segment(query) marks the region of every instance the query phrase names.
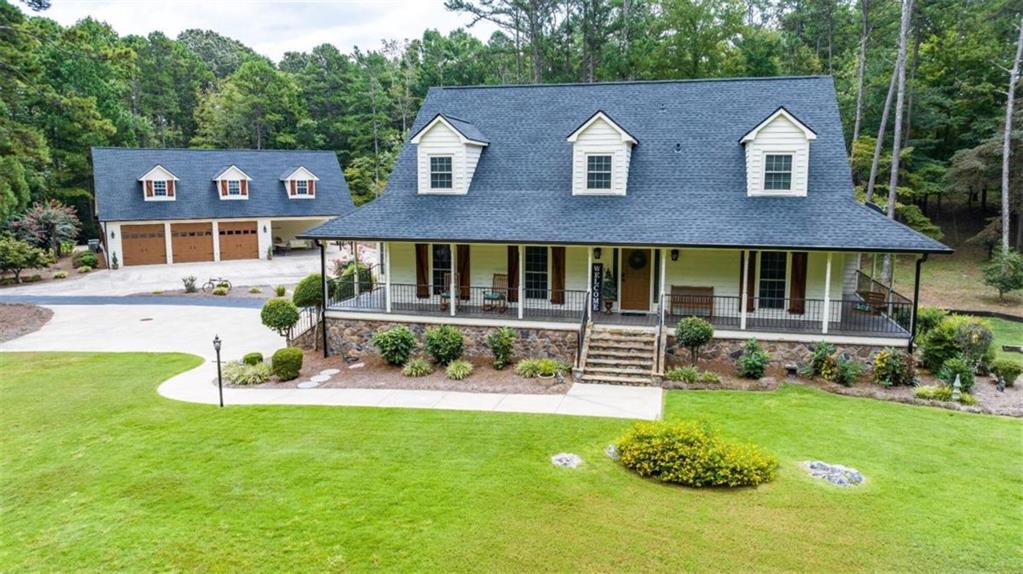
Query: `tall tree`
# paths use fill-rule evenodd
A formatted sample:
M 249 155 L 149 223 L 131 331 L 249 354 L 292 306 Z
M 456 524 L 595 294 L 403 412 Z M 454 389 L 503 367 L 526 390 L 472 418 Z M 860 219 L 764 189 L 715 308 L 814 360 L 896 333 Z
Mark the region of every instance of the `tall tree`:
M 859 46 L 857 57 L 856 90 L 856 95 L 855 114 L 852 141 L 855 142 L 859 140 L 862 117 L 864 81 L 866 59 L 866 53 L 871 27 L 869 15 L 870 0 L 860 0 L 861 16 L 861 30 Z
M 897 80 L 892 158 L 892 166 L 890 171 L 887 209 L 888 217 L 894 219 L 895 215 L 901 144 L 901 138 L 905 92 L 906 60 L 907 45 L 912 13 L 913 0 L 903 0 L 898 53 L 896 62 Z
M 1023 17 L 1021 17 L 1018 27 L 1018 36 L 1016 50 L 1012 68 L 1009 73 L 1009 84 L 1007 94 L 1003 140 L 1001 186 L 1001 203 L 1002 217 L 1001 246 L 1004 253 L 1009 250 L 1010 217 L 1009 190 L 1010 169 L 1011 139 L 1015 90 L 1020 78 L 1020 68 L 1023 57 Z M 1023 228 L 1023 219 L 1017 223 Z

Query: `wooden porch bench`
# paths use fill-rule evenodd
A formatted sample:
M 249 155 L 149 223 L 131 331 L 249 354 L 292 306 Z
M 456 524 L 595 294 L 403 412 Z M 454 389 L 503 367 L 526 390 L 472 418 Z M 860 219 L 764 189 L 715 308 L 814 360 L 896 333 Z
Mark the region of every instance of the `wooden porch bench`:
M 709 319 L 713 318 L 714 310 L 714 287 L 696 287 L 671 285 L 671 293 L 670 314 L 680 316 L 697 316 Z

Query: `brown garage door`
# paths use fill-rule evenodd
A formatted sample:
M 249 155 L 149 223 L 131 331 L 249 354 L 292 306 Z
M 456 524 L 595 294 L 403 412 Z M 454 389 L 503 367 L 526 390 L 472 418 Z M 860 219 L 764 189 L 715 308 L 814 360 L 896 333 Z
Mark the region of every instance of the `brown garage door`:
M 164 224 L 152 224 L 150 225 L 125 225 L 121 227 L 122 239 L 123 265 L 137 265 L 166 263 L 166 250 Z
M 256 221 L 234 222 L 226 222 L 219 222 L 220 260 L 249 259 L 259 258 L 257 226 Z
M 211 223 L 183 223 L 171 225 L 173 259 L 174 263 L 186 262 L 213 261 L 213 240 Z

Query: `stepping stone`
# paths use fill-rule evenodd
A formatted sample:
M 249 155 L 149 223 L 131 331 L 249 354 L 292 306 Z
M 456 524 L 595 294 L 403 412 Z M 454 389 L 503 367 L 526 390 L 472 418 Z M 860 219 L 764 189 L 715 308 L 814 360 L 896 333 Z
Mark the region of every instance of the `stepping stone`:
M 551 462 L 556 466 L 568 468 L 576 468 L 582 463 L 582 459 L 578 455 L 571 453 L 559 453 L 551 457 Z
M 310 377 L 310 381 L 317 383 L 317 384 L 322 383 L 327 381 L 331 378 L 330 375 L 319 374 L 314 376 Z
M 330 368 L 332 369 L 326 369 L 320 372 L 319 375 L 330 376 L 337 375 L 335 374 L 341 373 L 339 369 Z
M 362 368 L 366 365 L 364 363 L 358 362 L 360 363 L 351 364 L 348 369 L 357 369 Z
M 320 383 L 312 380 L 308 380 L 310 381 L 305 381 L 298 383 L 297 387 L 301 389 L 307 389 L 314 388 L 318 387 Z

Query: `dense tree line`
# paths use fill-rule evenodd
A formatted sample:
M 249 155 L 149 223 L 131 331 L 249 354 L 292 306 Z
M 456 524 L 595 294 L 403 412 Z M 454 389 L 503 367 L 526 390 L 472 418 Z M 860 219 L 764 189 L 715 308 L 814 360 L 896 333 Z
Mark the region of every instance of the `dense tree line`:
M 478 84 L 825 74 L 834 75 L 857 185 L 866 184 L 884 111 L 898 60 L 901 2 L 894 0 L 447 0 L 447 8 L 494 24 L 499 30 L 484 42 L 463 29 L 444 34 L 428 29 L 419 38 L 384 42 L 380 48 L 343 53 L 329 43 L 285 56 L 277 64 L 236 41 L 211 31 L 189 30 L 172 39 L 161 33 L 120 37 L 107 25 L 88 18 L 66 28 L 27 9 L 45 9 L 47 1 L 16 5 L 0 0 L 0 205 L 0 220 L 23 211 L 35 200 L 57 198 L 76 207 L 91 226 L 90 146 L 188 146 L 332 149 L 338 154 L 357 201 L 370 200 L 383 189 L 387 173 L 429 86 Z M 954 194 L 975 199 L 999 194 L 1002 131 L 1009 69 L 1015 47 L 1018 0 L 916 0 L 912 5 L 905 45 L 903 106 L 890 114 L 878 148 L 875 199 L 888 198 L 894 116 L 899 115 L 898 216 L 936 235 L 920 208 L 931 198 Z M 1023 162 L 1012 162 L 1012 189 L 1023 188 Z M 1010 137 L 1016 158 L 1023 157 L 1019 127 Z M 1010 199 L 1014 211 L 1023 208 L 1019 191 Z M 998 234 L 1000 219 L 994 216 L 988 233 Z M 1023 110 L 1015 112 L 1015 127 L 1023 120 Z

